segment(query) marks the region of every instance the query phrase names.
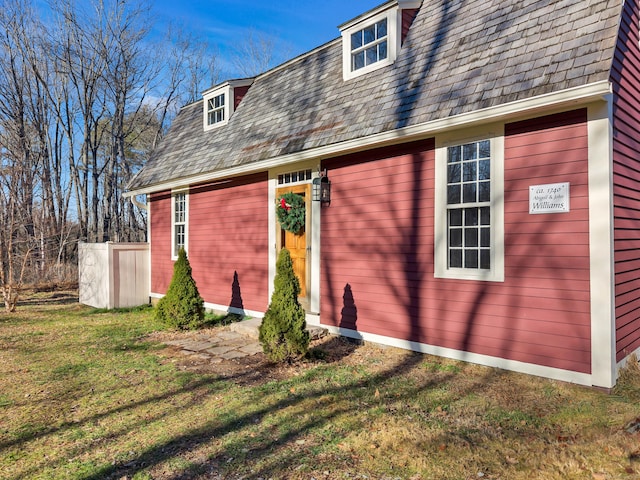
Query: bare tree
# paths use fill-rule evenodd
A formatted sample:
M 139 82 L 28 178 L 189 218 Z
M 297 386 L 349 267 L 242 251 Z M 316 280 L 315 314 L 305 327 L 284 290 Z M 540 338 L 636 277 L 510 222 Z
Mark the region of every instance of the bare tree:
M 123 3 L 118 2 L 108 14 L 108 35 L 104 38 L 103 53 L 107 59 L 105 73 L 109 111 L 108 134 L 105 140 L 106 145 L 104 163 L 104 202 L 102 214 L 102 224 L 103 241 L 119 239 L 117 233 L 120 229 L 120 211 L 123 206 L 118 194 L 119 177 L 123 171 L 127 171 L 126 142 L 130 133 L 129 128 L 125 121 L 129 113 L 135 119 L 146 101 L 150 87 L 159 75 L 159 67 L 147 62 L 142 47 L 142 42 L 148 33 L 144 19 L 146 11 L 140 7 L 126 9 Z
M 147 159 L 180 106 L 199 98 L 201 91 L 216 81 L 215 55 L 211 55 L 207 46 L 193 37 L 172 30 L 159 46 L 149 40 L 150 12 L 142 0 L 61 0 L 51 1 L 47 26 L 40 21 L 44 6 L 40 1 L 36 10 L 33 0 L 15 0 L 9 3 L 0 1 L 0 175 L 0 285 L 7 308 L 14 308 L 23 283 L 49 279 L 69 273 L 77 240 L 144 240 L 146 233 L 146 213 L 121 197 L 125 185 Z
M 280 63 L 280 59 L 287 53 L 283 52 L 276 56 L 276 43 L 274 38 L 262 32 L 257 32 L 254 30 L 249 30 L 244 40 L 236 50 L 232 57 L 232 62 L 237 71 L 242 75 L 246 77 L 253 77 L 265 72 Z
M 170 108 L 174 108 L 176 100 L 181 105 L 191 103 L 202 98 L 201 93 L 219 81 L 219 75 L 217 64 L 217 53 L 213 51 L 208 43 L 196 37 L 179 26 L 171 25 L 163 42 L 166 48 L 158 50 L 165 60 L 164 91 L 164 98 L 170 100 L 166 105 Z
M 2 213 L 2 225 L 0 237 L 0 285 L 6 309 L 12 312 L 17 302 L 36 233 L 33 216 L 35 181 L 46 147 L 39 142 L 41 138 L 35 126 L 36 117 L 34 96 L 38 92 L 20 41 L 21 37 L 26 39 L 32 28 L 29 5 L 23 3 L 13 8 L 3 9 L 0 13 L 0 99 L 0 207 Z

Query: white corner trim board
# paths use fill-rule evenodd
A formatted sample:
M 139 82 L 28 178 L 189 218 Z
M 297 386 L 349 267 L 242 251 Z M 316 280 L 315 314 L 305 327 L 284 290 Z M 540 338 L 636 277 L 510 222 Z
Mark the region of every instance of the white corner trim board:
M 591 362 L 593 385 L 604 388 L 611 388 L 615 385 L 617 377 L 616 354 L 614 240 L 613 211 L 613 133 L 612 128 L 613 108 L 611 99 L 588 106 L 588 153 L 589 211 L 590 280 L 591 352 Z

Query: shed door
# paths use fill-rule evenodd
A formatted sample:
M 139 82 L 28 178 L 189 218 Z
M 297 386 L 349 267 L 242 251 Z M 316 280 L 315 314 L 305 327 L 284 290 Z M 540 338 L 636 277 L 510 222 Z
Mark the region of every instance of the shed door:
M 289 250 L 293 265 L 294 272 L 299 280 L 301 289 L 300 294 L 301 299 L 306 299 L 307 295 L 307 276 L 308 272 L 307 263 L 307 252 L 308 248 L 307 241 L 307 227 L 310 223 L 309 218 L 310 211 L 309 204 L 311 184 L 304 184 L 281 188 L 277 189 L 276 196 L 278 199 L 283 193 L 292 192 L 300 195 L 305 199 L 306 213 L 306 225 L 301 231 L 296 234 L 287 231 L 283 229 L 278 225 L 279 232 L 278 239 L 278 254 L 283 247 Z

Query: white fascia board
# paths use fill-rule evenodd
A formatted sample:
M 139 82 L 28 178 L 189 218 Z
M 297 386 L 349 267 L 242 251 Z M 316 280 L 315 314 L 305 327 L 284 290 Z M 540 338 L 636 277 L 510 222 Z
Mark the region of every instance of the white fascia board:
M 248 77 L 248 78 L 228 80 L 219 84 L 215 85 L 204 91 L 200 94 L 204 97 L 217 90 L 228 87 L 235 88 L 233 87 L 250 86 L 254 82 L 255 78 L 253 77 Z
M 415 9 L 420 8 L 421 4 L 422 4 L 422 0 L 398 0 L 398 5 L 401 10 L 408 9 Z
M 338 26 L 338 29 L 342 31 L 352 27 L 360 23 L 367 21 L 374 16 L 398 5 L 398 0 L 392 0 L 360 15 Z
M 230 177 L 263 171 L 276 167 L 312 159 L 320 160 L 350 153 L 423 139 L 444 131 L 497 121 L 553 109 L 574 107 L 605 99 L 612 91 L 611 83 L 607 80 L 543 95 L 440 119 L 398 129 L 273 158 L 266 160 L 160 183 L 124 193 L 125 198 L 133 195 L 144 194 L 213 181 Z

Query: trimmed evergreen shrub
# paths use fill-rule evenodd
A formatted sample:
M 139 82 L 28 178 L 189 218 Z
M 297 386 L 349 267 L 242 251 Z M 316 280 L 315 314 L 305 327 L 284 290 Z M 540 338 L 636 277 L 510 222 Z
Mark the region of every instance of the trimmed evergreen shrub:
M 155 317 L 171 328 L 186 330 L 199 328 L 204 323 L 204 303 L 198 291 L 195 281 L 192 276 L 192 270 L 184 249 L 180 249 L 177 260 L 174 265 L 174 273 L 166 294 L 157 304 Z
M 294 274 L 292 261 L 288 249 L 282 249 L 278 257 L 274 282 L 274 289 L 269 306 L 265 314 L 259 329 L 259 339 L 264 352 L 271 361 L 278 362 L 290 362 L 305 355 L 308 350 L 310 338 L 306 329 L 305 312 L 298 300 L 300 289 L 299 279 Z

